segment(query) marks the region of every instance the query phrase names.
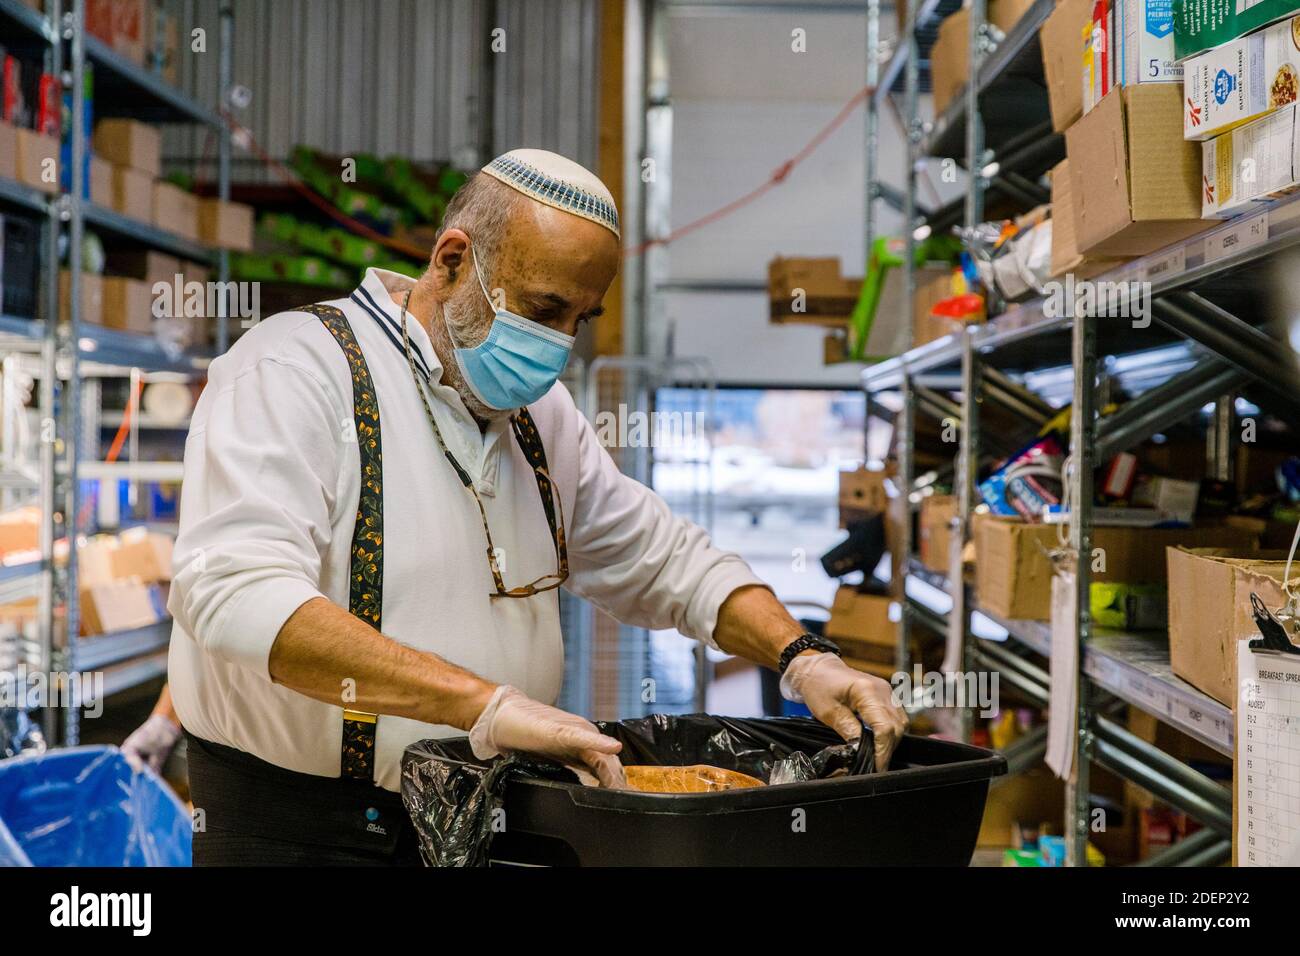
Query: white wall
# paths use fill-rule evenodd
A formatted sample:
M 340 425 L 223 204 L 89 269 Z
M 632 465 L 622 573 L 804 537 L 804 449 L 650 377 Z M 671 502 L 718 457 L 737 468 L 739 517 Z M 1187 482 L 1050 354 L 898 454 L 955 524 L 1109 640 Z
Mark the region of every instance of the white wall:
M 832 13 L 746 14 L 737 15 L 673 15 L 670 33 L 670 88 L 673 107 L 671 221 L 674 229 L 751 190 L 803 147 L 865 84 L 865 15 Z M 765 282 L 768 262 L 777 255 L 838 255 L 845 275 L 864 274 L 864 110 L 860 107 L 778 186 L 727 218 L 673 242 L 668 248 L 669 282 L 718 280 Z M 821 329 L 770 325 L 765 293 L 667 292 L 664 309 L 676 355 L 709 355 L 722 383 L 828 385 L 857 385 L 859 368 L 850 365 L 823 367 Z M 880 113 L 881 176 L 901 185 L 904 159 L 902 138 L 890 112 Z M 902 219 L 881 201 L 877 203 L 877 235 L 898 233 Z M 807 53 L 791 52 L 791 30 L 806 30 Z M 650 342 L 663 343 L 668 329 L 651 329 Z M 882 16 L 882 37 L 893 31 L 893 21 Z

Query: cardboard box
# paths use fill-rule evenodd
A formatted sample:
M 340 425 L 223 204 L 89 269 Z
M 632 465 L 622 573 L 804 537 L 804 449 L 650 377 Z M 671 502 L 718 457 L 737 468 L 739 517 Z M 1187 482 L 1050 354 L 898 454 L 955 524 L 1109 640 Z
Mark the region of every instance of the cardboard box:
M 113 37 L 112 44 L 115 50 L 134 63 L 144 66 L 145 58 L 147 19 L 150 15 L 150 0 L 112 0 Z
M 84 17 L 86 32 L 107 44 L 111 46 L 113 39 L 113 0 L 86 0 Z
M 0 120 L 0 177 L 13 180 L 17 180 L 17 128 L 13 125 Z
M 250 206 L 214 198 L 199 199 L 199 235 L 203 242 L 221 248 L 249 252 L 253 250 L 253 211 Z
M 1236 707 L 1236 644 L 1240 640 L 1259 636 L 1251 611 L 1250 593 L 1256 593 L 1270 609 L 1286 603 L 1282 587 L 1286 555 L 1281 552 L 1262 552 L 1252 555 L 1245 551 L 1220 548 L 1170 547 L 1167 552 L 1169 599 L 1169 629 L 1171 664 L 1174 673 L 1225 705 Z M 1300 583 L 1300 573 L 1296 573 L 1292 583 Z
M 101 323 L 106 327 L 145 334 L 151 334 L 153 317 L 151 309 L 153 298 L 150 285 L 138 279 L 116 276 L 103 276 L 102 280 L 103 292 L 103 306 Z
M 112 208 L 123 215 L 142 222 L 152 222 L 153 210 L 153 180 L 148 173 L 125 166 L 115 165 L 112 168 Z
M 1052 235 L 1049 271 L 1052 277 L 1059 277 L 1068 273 L 1074 275 L 1076 279 L 1094 276 L 1120 265 L 1125 260 L 1118 258 L 1105 258 L 1087 257 L 1079 252 L 1075 225 L 1079 215 L 1071 186 L 1068 159 L 1060 162 L 1051 172 Z
M 101 324 L 103 312 L 103 288 L 102 277 L 91 273 L 83 272 L 80 277 L 80 311 L 79 320 L 84 323 Z M 59 299 L 60 321 L 70 321 L 71 275 L 67 269 L 60 269 Z
M 891 665 L 895 662 L 897 643 L 897 624 L 890 620 L 891 598 L 887 596 L 860 593 L 852 586 L 840 586 L 836 592 L 829 619 L 825 626 L 825 635 L 840 646 L 845 657 L 866 663 L 880 665 Z
M 118 537 L 118 545 L 112 554 L 112 571 L 115 578 L 136 578 L 145 582 L 171 581 L 172 577 L 172 558 L 174 542 L 171 537 L 141 528 L 132 528 L 121 533 Z
M 979 607 L 1006 619 L 1050 620 L 1052 566 L 1046 551 L 1058 546 L 1057 525 L 1031 524 L 1012 518 L 982 514 L 974 518 L 973 535 L 976 546 L 975 575 Z M 1093 546 L 1104 551 L 1105 571 L 1093 571 L 1093 582 L 1132 584 L 1163 584 L 1166 579 L 1165 548 L 1178 546 L 1234 548 L 1248 553 L 1256 547 L 1261 530 L 1257 523 L 1229 523 L 1184 529 L 1101 527 L 1093 529 Z
M 197 197 L 175 185 L 164 181 L 155 181 L 153 185 L 152 220 L 154 225 L 196 242 L 200 240 L 198 224 L 199 201 Z
M 952 525 L 957 518 L 959 510 L 958 498 L 951 495 L 933 495 L 922 499 L 919 520 L 918 549 L 921 562 L 928 569 L 945 574 L 949 573 L 950 551 L 953 530 Z
M 185 275 L 181 261 L 175 257 L 152 250 L 122 249 L 107 249 L 105 265 L 107 271 L 115 275 L 125 276 L 141 280 L 151 288 L 156 282 L 163 282 L 173 286 L 177 275 Z
M 1117 84 L 1164 82 L 1180 82 L 1184 75 L 1184 67 L 1177 63 L 1174 53 L 1173 18 L 1170 0 L 1116 0 L 1116 36 L 1113 42 L 1118 45 L 1116 60 Z
M 1017 833 L 1025 826 L 1032 829 L 1044 824 L 1047 832 L 1060 832 L 1065 803 L 1064 782 L 1044 766 L 1029 767 L 1025 772 L 1001 778 L 989 789 L 977 844 L 981 847 L 1009 847 L 1015 842 Z
M 1140 84 L 1112 90 L 1098 106 L 1066 131 L 1072 193 L 1086 200 L 1077 202 L 1075 226 L 1079 251 L 1096 257 L 1139 256 L 1204 230 L 1209 224 L 1201 219 L 1201 157 L 1198 145 L 1183 140 L 1181 120 L 1181 87 L 1175 84 Z
M 987 17 L 990 22 L 1005 34 L 1009 33 L 1023 16 L 1027 12 L 1034 6 L 1034 0 L 992 0 L 987 6 Z
M 914 344 L 921 344 L 919 332 L 928 330 L 931 317 L 931 310 L 935 304 L 952 296 L 952 266 L 929 267 L 917 272 L 915 279 L 915 292 L 912 305 L 913 309 Z
M 39 549 L 40 510 L 35 507 L 23 507 L 0 513 L 0 558 L 12 552 L 23 552 Z
M 1173 0 L 1173 32 L 1176 58 L 1181 61 L 1200 52 L 1228 43 L 1284 17 L 1288 17 L 1297 11 L 1297 0 Z
M 839 259 L 834 257 L 778 257 L 770 262 L 768 268 L 768 289 L 771 321 L 778 323 L 826 324 L 827 318 L 833 318 L 837 324 L 846 324 L 859 295 L 862 279 L 841 276 Z
M 1058 132 L 1063 132 L 1082 115 L 1082 92 L 1080 78 L 1080 68 L 1082 49 L 1081 30 L 1092 14 L 1093 0 L 1060 0 L 1044 22 L 1040 32 L 1040 42 L 1053 129 Z
M 1202 140 L 1214 137 L 1295 102 L 1300 84 L 1300 15 L 1188 59 L 1184 76 L 1184 134 L 1187 139 Z
M 179 31 L 176 17 L 159 7 L 153 7 L 147 20 L 145 64 L 150 70 L 161 75 L 165 81 L 174 85 L 178 82 L 178 71 Z
M 156 179 L 161 173 L 161 135 L 158 129 L 146 123 L 124 118 L 108 118 L 98 121 L 93 136 L 93 149 L 96 154 L 118 166 L 126 166 L 148 174 L 151 179 Z
M 137 580 L 116 580 L 81 589 L 81 636 L 87 636 L 133 629 L 154 624 L 163 619 L 157 589 Z
M 969 32 L 970 28 L 969 9 L 963 8 L 947 16 L 939 25 L 936 40 L 930 55 L 931 83 L 935 117 L 940 116 L 952 101 L 963 89 L 969 77 Z M 986 19 L 1005 34 L 1011 31 L 1024 13 L 1033 6 L 1032 0 L 992 0 L 987 6 Z
M 98 535 L 89 539 L 78 548 L 78 584 L 84 588 L 100 585 L 114 580 L 112 565 L 112 555 L 118 546 L 116 536 L 106 535 Z
M 839 476 L 839 488 L 838 501 L 842 517 L 846 511 L 864 514 L 884 512 L 888 506 L 889 497 L 885 485 L 886 474 L 882 471 L 860 468 L 853 471 L 840 471 Z
M 1201 144 L 1203 155 L 1202 213 L 1207 218 L 1230 218 L 1257 204 L 1271 201 L 1300 188 L 1300 114 L 1293 104 Z
M 92 203 L 110 209 L 113 205 L 114 189 L 113 166 L 101 157 L 91 155 L 90 160 L 90 171 L 89 196 Z
M 969 76 L 969 9 L 963 8 L 950 15 L 940 23 L 930 59 L 931 83 L 935 119 L 943 114 L 953 99 L 961 93 Z
M 58 169 L 59 141 L 57 137 L 44 135 L 33 130 L 17 126 L 14 130 L 15 150 L 15 179 L 19 182 L 44 192 L 53 194 L 58 191 Z

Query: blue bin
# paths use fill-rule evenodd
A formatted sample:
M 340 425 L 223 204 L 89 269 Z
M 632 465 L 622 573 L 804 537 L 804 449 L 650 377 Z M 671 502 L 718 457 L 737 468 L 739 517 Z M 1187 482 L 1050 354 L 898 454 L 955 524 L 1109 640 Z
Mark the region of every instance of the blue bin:
M 54 750 L 0 761 L 0 866 L 68 866 L 91 867 L 143 866 L 189 866 L 191 862 L 192 825 L 187 808 L 154 772 L 135 770 L 116 747 L 95 746 Z

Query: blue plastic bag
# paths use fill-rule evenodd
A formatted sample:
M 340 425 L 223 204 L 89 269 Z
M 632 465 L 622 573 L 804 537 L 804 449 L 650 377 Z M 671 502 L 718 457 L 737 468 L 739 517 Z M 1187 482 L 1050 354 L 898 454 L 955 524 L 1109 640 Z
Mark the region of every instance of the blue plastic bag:
M 157 775 L 148 770 L 135 770 L 116 747 L 95 746 L 55 750 L 0 761 L 0 866 L 187 866 L 191 864 L 192 825 L 188 810 Z

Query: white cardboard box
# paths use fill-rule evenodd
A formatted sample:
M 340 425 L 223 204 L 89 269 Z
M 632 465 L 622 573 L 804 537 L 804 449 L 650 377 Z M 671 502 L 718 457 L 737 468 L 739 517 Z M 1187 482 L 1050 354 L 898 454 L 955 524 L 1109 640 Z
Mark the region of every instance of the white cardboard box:
M 1164 82 L 1179 82 L 1184 76 L 1183 66 L 1174 62 L 1173 8 L 1170 0 L 1122 0 L 1118 4 L 1117 42 L 1121 45 L 1117 62 L 1122 72 L 1120 83 Z
M 1293 17 L 1255 33 L 1240 38 L 1186 60 L 1184 64 L 1184 134 L 1187 139 L 1206 140 L 1296 101 L 1300 80 L 1300 17 Z
M 1202 214 L 1204 218 L 1230 218 L 1250 205 L 1269 201 L 1296 190 L 1300 183 L 1300 132 L 1297 128 L 1299 117 L 1296 104 L 1282 109 L 1202 143 L 1203 177 Z
M 1082 47 L 1082 113 L 1089 112 L 1111 87 L 1144 83 L 1178 83 L 1183 81 L 1183 66 L 1174 62 L 1173 16 L 1170 0 L 1114 0 L 1108 7 L 1105 27 L 1094 21 L 1085 26 Z

